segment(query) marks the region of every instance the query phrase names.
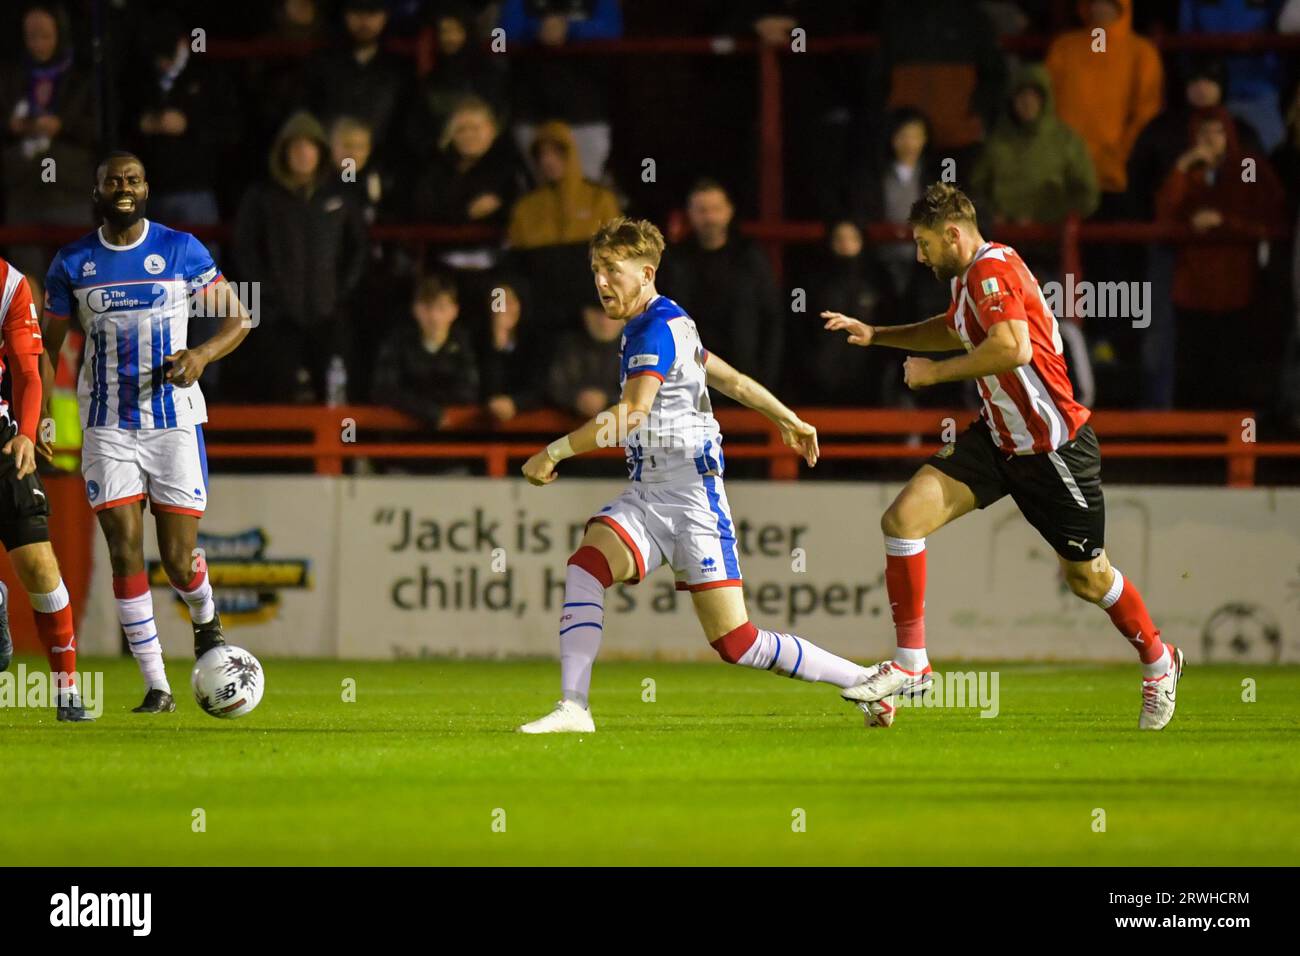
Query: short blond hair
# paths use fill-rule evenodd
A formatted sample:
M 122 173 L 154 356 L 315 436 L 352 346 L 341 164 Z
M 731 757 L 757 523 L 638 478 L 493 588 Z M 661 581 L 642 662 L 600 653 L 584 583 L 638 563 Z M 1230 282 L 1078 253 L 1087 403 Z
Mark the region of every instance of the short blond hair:
M 950 184 L 939 182 L 929 186 L 921 198 L 915 201 L 911 208 L 908 219 L 909 224 L 937 231 L 947 222 L 963 222 L 973 225 L 977 222 L 976 213 L 973 203 L 962 191 Z
M 647 220 L 633 220 L 623 216 L 603 222 L 590 241 L 589 254 L 591 259 L 610 258 L 621 260 L 639 259 L 648 262 L 657 269 L 665 247 L 665 241 L 661 232 L 655 225 Z

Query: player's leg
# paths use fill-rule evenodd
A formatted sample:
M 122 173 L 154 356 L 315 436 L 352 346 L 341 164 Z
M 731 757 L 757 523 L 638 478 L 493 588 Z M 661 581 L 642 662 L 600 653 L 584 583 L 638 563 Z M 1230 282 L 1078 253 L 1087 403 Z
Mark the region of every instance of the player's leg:
M 5 477 L 0 480 L 0 537 L 20 582 L 28 594 L 33 610 L 38 637 L 45 651 L 55 682 L 56 714 L 60 721 L 80 722 L 92 719 L 86 715 L 79 696 L 76 681 L 76 651 L 73 616 L 68 593 L 49 539 L 48 522 L 48 499 L 39 475 L 34 472 L 19 480 L 14 470 L 6 469 Z
M 208 481 L 206 456 L 201 425 L 155 430 L 141 436 L 140 462 L 147 477 L 150 506 L 154 516 L 161 563 L 173 588 L 188 607 L 194 634 L 195 657 L 225 643 L 221 622 L 216 610 L 206 562 L 198 551 L 198 525 L 206 507 Z
M 1105 506 L 1100 477 L 1100 450 L 1093 430 L 1085 425 L 1072 440 L 1049 454 L 1031 456 L 1009 464 L 1014 486 L 1012 493 L 1023 514 L 1058 554 L 1064 578 L 1074 595 L 1101 606 L 1116 628 L 1137 650 L 1143 669 L 1143 701 L 1139 724 L 1142 729 L 1161 729 L 1173 716 L 1177 683 L 1182 672 L 1183 655 L 1175 646 L 1164 643 L 1136 585 L 1110 564 L 1105 548 Z
M 979 506 L 975 494 L 967 484 L 928 464 L 921 467 L 882 515 L 881 525 L 886 555 L 886 583 L 896 635 L 895 663 L 910 672 L 921 674 L 928 666 L 924 624 L 924 606 L 926 582 L 926 537 L 935 531 Z
M 982 421 L 977 421 L 926 463 L 913 476 L 882 515 L 881 524 L 886 556 L 886 584 L 896 635 L 896 648 L 892 659 L 873 666 L 869 679 L 844 696 L 860 703 L 871 724 L 870 701 L 890 701 L 898 692 L 915 696 L 927 690 L 932 680 L 927 650 L 924 617 L 926 582 L 926 539 L 931 533 L 977 508 L 986 507 L 1006 494 L 997 460 L 998 451 Z
M 134 712 L 149 713 L 170 712 L 176 708 L 166 674 L 144 562 L 143 543 L 143 501 L 146 496 L 145 478 L 138 460 L 138 432 L 111 427 L 86 428 L 83 436 L 82 467 L 88 502 L 95 511 L 108 547 L 118 619 L 146 686 L 145 700 Z
M 196 659 L 208 650 L 225 643 L 205 560 L 197 548 L 199 518 L 194 515 L 177 512 L 155 503 L 153 507 L 158 544 L 162 565 L 173 588 L 189 609 L 194 635 Z
M 866 668 L 832 653 L 798 635 L 759 628 L 751 622 L 740 585 L 692 591 L 691 596 L 697 618 L 710 644 L 725 662 L 810 682 L 825 682 L 840 688 L 852 687 L 866 678 Z
M 130 649 L 146 684 L 146 696 L 134 713 L 159 713 L 175 711 L 175 704 L 167 677 L 143 555 L 143 504 L 141 499 L 98 511 L 98 519 L 108 545 L 118 617 Z
M 33 610 L 38 637 L 44 647 L 57 688 L 57 718 L 61 721 L 79 722 L 93 720 L 85 713 L 76 684 L 77 666 L 73 614 L 67 589 L 51 544 L 46 540 L 6 547 L 15 571 L 27 593 Z
M 518 728 L 522 732 L 532 734 L 562 732 L 593 732 L 595 728 L 588 703 L 592 669 L 603 635 L 605 591 L 623 581 L 639 582 L 662 560 L 645 527 L 643 503 L 634 490 L 629 490 L 609 505 L 588 523 L 582 542 L 569 559 L 566 569 L 565 595 L 559 626 L 562 698 L 553 713 Z
M 796 635 L 757 627 L 751 622 L 744 598 L 732 514 L 722 477 L 708 475 L 700 477 L 700 483 L 659 492 L 650 507 L 671 533 L 672 565 L 679 573 L 678 588 L 690 591 L 695 612 L 707 640 L 724 661 L 811 682 L 826 682 L 845 689 L 864 678 L 865 669 Z

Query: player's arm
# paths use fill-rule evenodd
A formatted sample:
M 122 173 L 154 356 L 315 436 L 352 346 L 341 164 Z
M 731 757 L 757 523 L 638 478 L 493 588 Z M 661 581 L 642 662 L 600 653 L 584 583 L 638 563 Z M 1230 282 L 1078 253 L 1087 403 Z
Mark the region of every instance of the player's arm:
M 992 324 L 984 341 L 971 352 L 938 362 L 920 357 L 909 357 L 904 364 L 904 378 L 909 387 L 916 389 L 946 382 L 977 378 L 1011 371 L 1030 362 L 1033 354 L 1028 323 L 1025 319 L 1006 319 Z
M 14 457 L 17 476 L 20 480 L 36 470 L 35 443 L 42 410 L 41 358 L 43 349 L 39 323 L 26 279 L 21 279 L 3 323 L 4 350 L 7 366 L 12 376 L 13 416 L 19 432 L 4 445 L 2 451 Z
M 619 401 L 584 424 L 533 455 L 524 465 L 522 472 L 531 484 L 546 485 L 556 478 L 555 466 L 564 459 L 587 453 L 599 447 L 624 443 L 629 433 L 643 424 L 650 411 L 661 384 L 660 378 L 651 374 L 631 375 L 626 381 Z
M 948 323 L 943 313 L 917 323 L 898 326 L 872 326 L 836 312 L 825 311 L 820 314 L 826 321 L 824 328 L 833 331 L 846 330 L 848 344 L 863 346 L 879 345 L 912 351 L 948 351 L 962 347 L 961 339 Z
M 796 450 L 811 466 L 815 466 L 819 453 L 816 429 L 802 420 L 765 387 L 751 377 L 740 372 L 710 351 L 705 358 L 706 381 L 708 385 L 747 407 L 759 412 L 777 425 L 786 445 Z
M 166 375 L 168 380 L 182 387 L 193 384 L 202 374 L 207 365 L 228 355 L 243 341 L 252 325 L 252 320 L 234 290 L 224 278 L 219 278 L 194 294 L 201 297 L 204 314 L 223 316 L 221 324 L 213 336 L 198 346 L 165 356 L 170 365 Z

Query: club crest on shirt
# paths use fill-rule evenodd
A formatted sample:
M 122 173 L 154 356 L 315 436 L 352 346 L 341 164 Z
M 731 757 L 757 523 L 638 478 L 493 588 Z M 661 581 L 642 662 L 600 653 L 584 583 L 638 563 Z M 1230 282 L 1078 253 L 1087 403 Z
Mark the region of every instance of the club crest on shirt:
M 935 457 L 941 459 L 946 459 L 951 457 L 955 451 L 955 443 L 948 443 L 936 453 Z
M 144 261 L 144 268 L 150 275 L 157 275 L 163 272 L 166 266 L 165 260 L 161 255 L 155 254 L 149 254 Z

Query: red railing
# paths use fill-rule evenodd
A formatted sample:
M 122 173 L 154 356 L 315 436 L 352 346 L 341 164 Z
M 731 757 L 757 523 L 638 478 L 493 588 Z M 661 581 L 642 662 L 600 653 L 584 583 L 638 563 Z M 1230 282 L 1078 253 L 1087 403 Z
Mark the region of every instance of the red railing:
M 341 475 L 344 461 L 351 458 L 481 460 L 489 477 L 505 477 L 551 438 L 573 429 L 580 420 L 551 410 L 523 413 L 506 425 L 492 422 L 479 407 L 450 408 L 443 428 L 436 433 L 396 410 L 367 406 L 257 406 L 223 405 L 209 409 L 207 454 L 212 459 L 308 460 L 318 474 Z M 1251 411 L 1143 412 L 1095 411 L 1091 422 L 1105 444 L 1104 455 L 1113 458 L 1219 459 L 1227 462 L 1227 484 L 1236 488 L 1254 485 L 1256 460 L 1262 457 L 1300 458 L 1300 443 L 1260 443 L 1247 440 Z M 975 416 L 970 410 L 816 409 L 802 409 L 799 414 L 818 428 L 822 458 L 832 460 L 912 459 L 927 456 L 942 447 L 938 437 L 962 427 Z M 727 440 L 726 455 L 732 459 L 766 459 L 772 480 L 792 480 L 800 474 L 799 459 L 783 445 L 778 430 L 763 416 L 745 409 L 719 409 L 716 414 Z M 229 441 L 219 436 L 233 432 L 298 434 L 300 438 L 265 441 Z M 622 457 L 621 448 L 604 448 L 593 454 L 603 457 Z

